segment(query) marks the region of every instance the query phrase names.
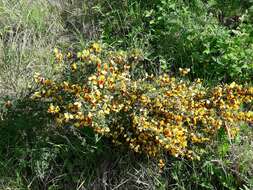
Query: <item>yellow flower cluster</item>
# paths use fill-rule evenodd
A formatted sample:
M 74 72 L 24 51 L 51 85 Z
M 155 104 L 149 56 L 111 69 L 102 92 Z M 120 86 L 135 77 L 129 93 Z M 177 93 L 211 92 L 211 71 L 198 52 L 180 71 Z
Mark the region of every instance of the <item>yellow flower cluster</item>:
M 60 62 L 63 60 L 63 55 L 58 48 L 55 48 L 54 50 L 54 54 L 57 61 Z
M 252 103 L 253 97 L 253 87 L 249 86 L 244 86 L 233 83 L 212 88 L 205 88 L 199 79 L 193 82 L 175 78 L 166 74 L 158 77 L 148 76 L 136 80 L 131 74 L 133 63 L 140 62 L 142 55 L 139 51 L 127 52 L 121 51 L 103 52 L 100 44 L 95 43 L 81 52 L 77 53 L 78 60 L 73 60 L 72 56 L 66 56 L 66 70 L 65 74 L 70 73 L 67 81 L 52 81 L 48 79 L 44 79 L 40 74 L 35 75 L 36 81 L 40 86 L 40 90 L 34 94 L 34 97 L 50 103 L 47 111 L 55 118 L 56 122 L 59 126 L 70 125 L 77 127 L 91 127 L 95 133 L 104 135 L 112 140 L 115 144 L 127 146 L 132 150 L 139 153 L 143 153 L 153 157 L 158 156 L 165 152 L 176 157 L 179 156 L 191 159 L 196 158 L 194 150 L 195 145 L 199 145 L 204 143 L 208 143 L 220 128 L 224 128 L 227 132 L 230 138 L 234 137 L 242 123 L 253 123 L 253 111 L 244 109 L 243 106 Z M 85 67 L 91 64 L 93 69 L 87 80 L 79 80 L 83 77 L 82 72 L 77 78 L 75 73 L 80 67 L 76 66 Z M 188 73 L 190 69 L 181 69 L 180 72 L 184 75 Z M 159 163 L 161 168 L 165 165 L 161 159 Z M 73 61 L 77 62 L 74 66 Z
M 182 69 L 184 68 L 179 68 L 179 71 L 182 76 L 188 75 L 187 74 L 191 71 L 189 70 L 191 69 L 187 68 Z

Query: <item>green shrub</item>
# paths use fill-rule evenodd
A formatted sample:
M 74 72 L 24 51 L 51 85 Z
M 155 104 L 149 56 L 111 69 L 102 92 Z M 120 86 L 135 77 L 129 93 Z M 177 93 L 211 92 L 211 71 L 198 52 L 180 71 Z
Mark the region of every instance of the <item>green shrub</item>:
M 162 66 L 164 71 L 177 70 L 181 67 L 187 67 L 191 68 L 191 78 L 201 77 L 215 82 L 220 81 L 230 82 L 235 80 L 240 82 L 252 80 L 253 67 L 252 64 L 252 26 L 248 18 L 250 14 L 247 10 L 250 9 L 250 4 L 243 4 L 241 9 L 237 1 L 229 4 L 229 7 L 224 7 L 222 3 L 211 1 L 205 2 L 198 0 L 193 1 L 169 0 L 159 0 L 149 4 L 149 1 L 141 2 L 133 0 L 124 2 L 111 2 L 105 1 L 106 6 L 101 6 L 97 9 L 101 12 L 100 25 L 103 32 L 102 38 L 105 42 L 112 43 L 121 47 L 139 47 L 145 50 L 147 59 L 157 60 L 156 68 Z M 233 21 L 233 17 L 238 18 Z
M 182 67 L 187 67 L 191 68 L 193 77 L 197 77 L 221 80 L 228 82 L 232 80 L 243 81 L 251 81 L 253 72 L 252 63 L 252 37 L 252 27 L 242 24 L 232 31 L 219 24 L 217 19 L 210 13 L 208 14 L 204 4 L 200 4 L 199 12 L 192 10 L 193 5 L 189 6 L 183 3 L 177 3 L 173 1 L 165 1 L 159 6 L 155 21 L 154 19 L 155 25 L 153 26 L 158 28 L 154 34 L 157 39 L 155 42 L 158 50 L 163 55 L 169 59 L 175 68 Z

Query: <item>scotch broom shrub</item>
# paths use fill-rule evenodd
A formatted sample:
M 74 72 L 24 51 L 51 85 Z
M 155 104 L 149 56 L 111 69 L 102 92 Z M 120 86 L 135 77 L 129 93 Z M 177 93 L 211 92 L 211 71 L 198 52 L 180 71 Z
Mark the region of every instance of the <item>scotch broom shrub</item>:
M 253 87 L 234 83 L 208 88 L 204 87 L 200 79 L 190 82 L 182 78 L 191 70 L 180 68 L 181 78 L 175 78 L 166 74 L 157 77 L 150 75 L 139 77 L 133 76 L 133 69 L 142 63 L 142 54 L 136 50 L 127 52 L 123 51 L 111 51 L 102 48 L 99 43 L 93 43 L 88 47 L 79 53 L 68 52 L 66 55 L 56 48 L 55 53 L 58 70 L 63 73 L 61 80 L 52 80 L 44 78 L 40 73 L 35 76 L 39 89 L 32 97 L 48 105 L 48 112 L 59 127 L 74 126 L 78 128 L 89 127 L 97 134 L 108 138 L 117 145 L 129 147 L 133 151 L 153 157 L 158 158 L 164 153 L 178 157 L 185 157 L 190 159 L 199 158 L 201 147 L 211 140 L 221 128 L 225 129 L 229 138 L 234 139 L 242 123 L 253 123 L 253 111 L 245 110 L 242 105 L 250 104 L 253 99 Z M 158 164 L 161 168 L 165 165 L 161 159 Z

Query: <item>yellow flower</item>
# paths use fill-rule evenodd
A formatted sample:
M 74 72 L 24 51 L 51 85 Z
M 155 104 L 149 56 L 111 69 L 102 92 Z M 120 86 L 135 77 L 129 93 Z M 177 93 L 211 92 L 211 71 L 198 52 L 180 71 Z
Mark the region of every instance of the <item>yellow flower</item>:
M 77 64 L 75 63 L 74 62 L 71 66 L 72 71 L 76 71 L 77 69 Z
M 98 78 L 98 84 L 100 88 L 103 88 L 104 86 L 105 80 L 105 76 L 104 75 L 100 75 Z
M 63 54 L 59 52 L 60 53 L 55 54 L 55 56 L 58 61 L 62 61 L 63 59 Z
M 59 53 L 59 49 L 58 48 L 54 48 L 54 53 L 57 54 Z
M 70 58 L 68 59 L 72 58 L 72 53 L 70 52 L 67 53 L 67 58 Z
M 48 109 L 48 113 L 54 114 L 59 113 L 60 109 L 59 106 L 55 106 L 52 104 L 51 103 Z
M 34 99 L 39 98 L 43 97 L 42 96 L 41 92 L 35 92 L 32 96 L 31 98 Z
M 74 126 L 78 128 L 81 126 L 79 122 L 75 122 L 77 123 L 74 123 Z
M 96 53 L 100 53 L 102 49 L 101 46 L 101 44 L 97 43 L 93 43 L 91 46 L 92 50 L 96 52 Z
M 165 161 L 162 159 L 160 159 L 158 164 L 160 169 L 164 168 L 165 164 Z
M 78 110 L 80 110 L 82 105 L 82 103 L 80 102 L 75 102 L 74 105 Z
M 90 56 L 90 51 L 85 49 L 85 51 L 84 49 L 80 55 L 80 57 L 84 60 L 88 59 Z
M 190 68 L 179 68 L 180 74 L 183 76 L 187 75 L 190 71 Z
M 64 113 L 64 116 L 65 122 L 69 122 L 70 120 L 74 119 L 74 116 L 70 113 Z

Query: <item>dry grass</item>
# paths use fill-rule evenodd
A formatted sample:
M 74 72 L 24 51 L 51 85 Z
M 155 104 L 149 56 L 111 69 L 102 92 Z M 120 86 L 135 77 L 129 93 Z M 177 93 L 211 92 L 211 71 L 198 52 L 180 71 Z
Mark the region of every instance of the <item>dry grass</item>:
M 69 38 L 65 34 L 66 30 L 64 27 L 64 23 L 61 17 L 61 11 L 55 6 L 48 1 L 38 0 L 34 1 L 24 0 L 14 0 L 10 1 L 2 0 L 0 2 L 0 66 L 1 70 L 0 75 L 0 96 L 6 96 L 18 98 L 22 97 L 27 94 L 32 80 L 31 78 L 35 72 L 41 72 L 47 75 L 52 75 L 52 66 L 53 62 L 52 51 L 55 46 L 59 45 L 70 44 Z
M 122 190 L 126 189 L 135 190 L 155 190 L 159 189 L 161 190 L 165 189 L 165 183 L 162 182 L 162 177 L 160 173 L 159 174 L 159 169 L 155 162 L 149 161 L 144 161 L 146 162 L 134 160 L 134 157 L 129 154 L 124 155 L 126 156 L 121 155 L 118 159 L 113 162 L 110 162 L 105 160 L 97 170 L 96 179 L 90 183 L 88 189 L 96 190 L 99 189 L 104 190 L 108 189 L 115 190 Z

